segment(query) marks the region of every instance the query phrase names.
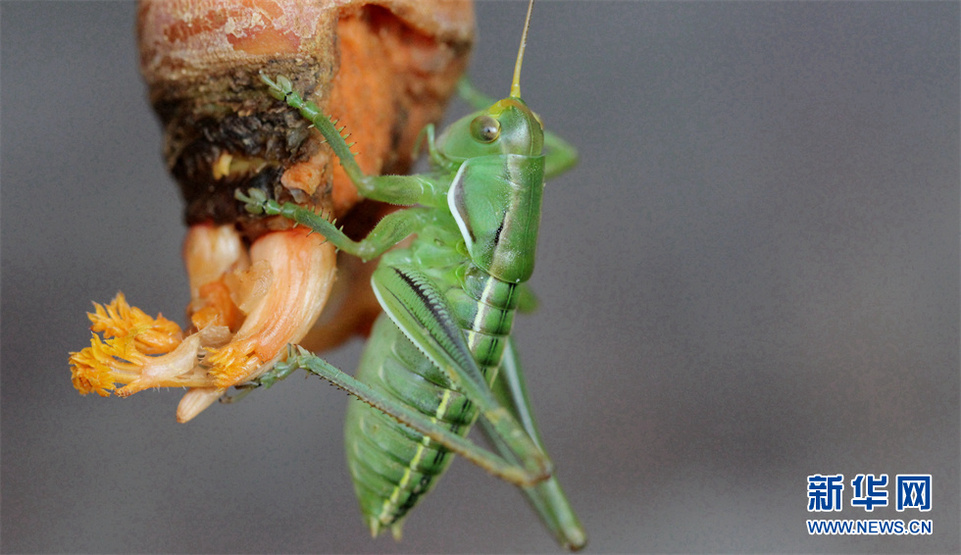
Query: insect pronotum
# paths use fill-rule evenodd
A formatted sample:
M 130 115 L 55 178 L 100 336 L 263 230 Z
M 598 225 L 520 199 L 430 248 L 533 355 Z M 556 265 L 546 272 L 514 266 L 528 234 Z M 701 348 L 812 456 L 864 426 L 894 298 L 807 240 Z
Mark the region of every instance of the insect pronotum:
M 426 174 L 407 176 L 368 176 L 360 170 L 339 127 L 312 104 L 303 100 L 286 77 L 261 75 L 274 97 L 282 100 L 317 127 L 364 198 L 410 207 L 389 214 L 360 242 L 349 238 L 332 222 L 294 203 L 279 204 L 256 189 L 236 195 L 252 213 L 284 216 L 320 233 L 340 250 L 367 260 L 383 255 L 370 281 L 384 311 L 374 327 L 354 378 L 304 349 L 291 349 L 287 361 L 259 379 L 265 386 L 300 368 L 330 381 L 363 401 L 349 404 L 346 427 L 348 462 L 364 517 L 374 535 L 388 527 L 398 537 L 404 517 L 447 467 L 454 454 L 461 455 L 499 477 L 519 486 L 559 544 L 573 551 L 586 545 L 586 535 L 557 481 L 534 424 L 522 371 L 510 333 L 514 312 L 529 303 L 525 284 L 533 270 L 544 181 L 570 168 L 577 159 L 573 147 L 543 129 L 540 120 L 521 99 L 519 79 L 533 0 L 529 6 L 509 96 L 493 103 L 464 83 L 461 92 L 480 110 L 455 122 L 435 139 L 433 126 L 424 129 L 431 167 Z M 484 449 L 464 437 L 477 418 L 495 450 Z M 408 247 L 390 249 L 412 234 L 416 236 Z

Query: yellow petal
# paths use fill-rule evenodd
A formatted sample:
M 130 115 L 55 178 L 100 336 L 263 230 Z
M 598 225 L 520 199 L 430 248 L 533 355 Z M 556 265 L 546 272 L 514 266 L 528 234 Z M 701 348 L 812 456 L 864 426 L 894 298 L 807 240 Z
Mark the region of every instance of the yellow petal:
M 94 333 L 91 338 L 91 346 L 79 352 L 71 353 L 69 360 L 74 387 L 83 395 L 94 392 L 101 396 L 109 396 L 109 392 L 115 388 L 115 383 L 128 383 L 138 378 L 145 357 L 135 349 L 128 338 L 115 338 L 104 341 Z
M 112 302 L 105 306 L 95 303 L 95 313 L 88 313 L 92 331 L 103 334 L 105 338 L 135 336 L 137 350 L 146 354 L 156 354 L 169 352 L 179 344 L 182 338 L 182 331 L 177 324 L 159 315 L 154 319 L 138 308 L 129 306 L 122 293 L 118 292 Z
M 124 387 L 116 391 L 116 395 L 124 397 L 151 387 L 200 387 L 212 385 L 213 379 L 202 369 L 198 365 L 198 352 L 200 348 L 200 337 L 197 333 L 187 338 L 174 350 L 166 355 L 151 357 L 146 357 L 142 365 L 140 375 Z

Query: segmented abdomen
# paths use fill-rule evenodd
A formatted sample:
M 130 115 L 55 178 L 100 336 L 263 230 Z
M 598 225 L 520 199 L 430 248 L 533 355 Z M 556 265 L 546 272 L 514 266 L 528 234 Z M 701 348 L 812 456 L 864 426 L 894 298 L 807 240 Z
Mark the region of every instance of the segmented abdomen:
M 353 398 L 349 404 L 345 429 L 348 463 L 363 514 L 374 535 L 391 526 L 398 535 L 403 517 L 433 485 L 449 464 L 452 457 L 446 449 L 360 401 Z M 396 326 L 386 315 L 382 314 L 375 324 L 357 372 L 358 379 L 410 406 L 461 435 L 466 435 L 477 416 L 476 407 L 462 394 L 449 388 L 450 382 Z M 447 291 L 446 295 L 456 318 L 464 329 L 468 345 L 489 383 L 495 379 L 513 314 L 513 286 L 494 280 L 485 274 L 478 275 L 475 268 L 461 283 Z

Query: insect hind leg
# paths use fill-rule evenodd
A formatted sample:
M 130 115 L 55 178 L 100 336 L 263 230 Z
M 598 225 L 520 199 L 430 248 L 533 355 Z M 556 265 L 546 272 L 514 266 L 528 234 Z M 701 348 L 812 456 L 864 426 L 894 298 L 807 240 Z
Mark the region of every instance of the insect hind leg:
M 287 361 L 279 364 L 284 370 L 291 365 L 323 378 L 362 401 L 401 422 L 413 430 L 435 441 L 454 453 L 478 465 L 497 477 L 521 486 L 531 486 L 547 478 L 550 474 L 533 474 L 525 468 L 509 461 L 438 424 L 418 411 L 402 404 L 390 396 L 375 390 L 369 385 L 345 373 L 322 358 L 311 353 L 301 347 L 296 347 L 288 357 Z

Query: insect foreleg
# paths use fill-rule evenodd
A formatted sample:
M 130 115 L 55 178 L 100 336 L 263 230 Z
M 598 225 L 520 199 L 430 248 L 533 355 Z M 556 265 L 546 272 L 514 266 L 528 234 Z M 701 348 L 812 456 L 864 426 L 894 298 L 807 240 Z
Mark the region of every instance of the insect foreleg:
M 276 82 L 261 73 L 261 80 L 270 87 L 271 95 L 299 111 L 304 118 L 309 120 L 324 137 L 360 194 L 366 198 L 398 205 L 435 204 L 433 200 L 447 191 L 439 191 L 434 182 L 421 176 L 399 176 L 395 175 L 375 176 L 365 175 L 357 163 L 342 133 L 343 128 L 338 129 L 328 116 L 322 113 L 313 102 L 306 101 L 293 89 L 290 80 L 283 76 L 277 76 Z
M 523 487 L 522 491 L 547 528 L 552 532 L 560 544 L 566 548 L 575 551 L 583 548 L 587 541 L 586 534 L 564 493 L 556 477 L 552 475 L 549 479 L 530 487 Z M 514 343 L 510 341 L 507 345 L 498 376 L 491 390 L 499 402 L 508 408 L 542 450 L 542 441 L 536 426 L 527 392 L 526 383 Z M 513 460 L 513 454 L 483 419 L 481 423 L 485 434 L 498 452 L 508 460 Z
M 528 283 L 523 283 L 518 285 L 517 290 L 518 301 L 517 306 L 517 312 L 524 314 L 530 314 L 537 310 L 539 303 L 539 299 Z
M 428 124 L 421 130 L 416 139 L 412 151 L 412 155 L 414 162 L 419 155 L 420 149 L 423 141 L 427 141 L 428 154 L 433 164 L 439 167 L 445 167 L 450 163 L 439 151 L 436 147 L 435 138 L 435 128 L 433 124 Z
M 274 200 L 266 198 L 265 194 L 257 189 L 249 189 L 247 196 L 237 190 L 235 197 L 247 204 L 247 210 L 256 214 L 280 215 L 308 227 L 327 238 L 334 246 L 343 251 L 367 261 L 380 255 L 431 221 L 431 210 L 427 208 L 413 208 L 393 212 L 384 217 L 364 239 L 356 242 L 338 229 L 335 223 L 328 220 L 323 216 L 295 203 L 287 203 L 281 204 Z
M 436 423 L 422 413 L 410 408 L 383 394 L 340 370 L 321 358 L 299 347 L 288 356 L 287 362 L 276 365 L 284 373 L 289 373 L 292 367 L 301 368 L 331 382 L 366 403 L 392 417 L 414 430 L 439 443 L 452 452 L 463 457 L 498 477 L 521 486 L 534 484 L 539 480 L 543 480 L 544 476 L 532 473 L 518 465 L 507 461 L 500 456 L 475 444 L 469 440 Z
M 576 149 L 569 143 L 554 133 L 544 131 L 545 162 L 544 175 L 546 180 L 551 179 L 565 172 L 573 167 L 577 163 L 578 157 Z
M 497 100 L 488 96 L 474 86 L 465 75 L 457 82 L 457 91 L 459 96 L 475 110 L 483 110 L 494 104 Z

